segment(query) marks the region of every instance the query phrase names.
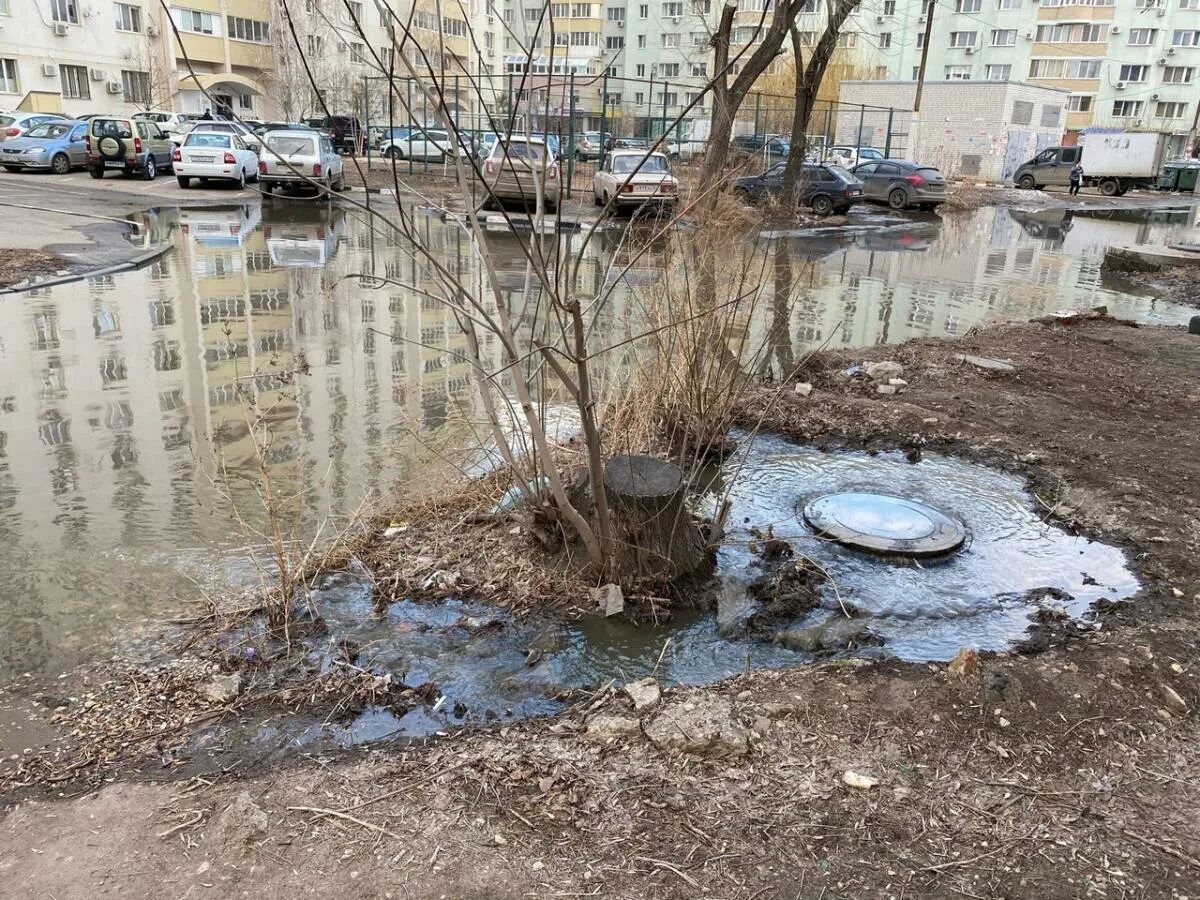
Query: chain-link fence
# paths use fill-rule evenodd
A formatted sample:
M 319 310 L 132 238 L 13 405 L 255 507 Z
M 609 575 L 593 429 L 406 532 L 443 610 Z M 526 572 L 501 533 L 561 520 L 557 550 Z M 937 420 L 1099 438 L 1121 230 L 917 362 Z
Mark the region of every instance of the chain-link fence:
M 687 166 L 703 158 L 708 142 L 712 96 L 703 92 L 706 79 L 624 78 L 579 73 L 553 74 L 514 73 L 494 76 L 446 75 L 441 82 L 440 101 L 460 134 L 464 149 L 477 156 L 485 154 L 495 134 L 522 133 L 545 136 L 561 161 L 568 195 L 586 194 L 607 146 L 647 147 L 665 135 L 662 147 L 676 166 Z M 368 134 L 368 157 L 394 163 L 401 175 L 454 176 L 447 152 L 455 139 L 445 131 L 437 95 L 431 98 L 415 81 L 405 78 L 367 77 L 361 86 L 359 115 Z M 835 146 L 874 147 L 887 156 L 904 155 L 910 111 L 883 107 L 817 102 L 808 123 L 806 153 L 810 160 L 829 159 Z M 753 172 L 779 159 L 781 144 L 771 138 L 791 139 L 794 97 L 755 91 L 746 98 L 735 120 L 731 163 Z

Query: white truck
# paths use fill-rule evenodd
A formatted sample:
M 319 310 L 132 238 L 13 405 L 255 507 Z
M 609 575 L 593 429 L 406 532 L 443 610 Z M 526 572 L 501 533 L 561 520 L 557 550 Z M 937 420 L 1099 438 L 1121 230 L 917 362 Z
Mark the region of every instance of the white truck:
M 1169 136 L 1161 133 L 1123 133 L 1084 135 L 1079 146 L 1055 146 L 1046 148 L 1017 169 L 1013 177 L 1014 185 L 1024 189 L 1036 189 L 1068 185 L 1070 172 L 1077 162 L 1083 164 L 1083 186 L 1097 187 L 1104 196 L 1121 196 L 1129 189 L 1154 187 L 1166 156 Z

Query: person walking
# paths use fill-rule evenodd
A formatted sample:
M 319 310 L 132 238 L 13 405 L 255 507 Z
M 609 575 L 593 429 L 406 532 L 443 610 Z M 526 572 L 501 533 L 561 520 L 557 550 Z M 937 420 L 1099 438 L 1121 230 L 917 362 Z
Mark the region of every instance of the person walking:
M 1077 162 L 1070 171 L 1069 176 L 1069 194 L 1072 196 L 1078 195 L 1082 184 L 1083 174 L 1083 169 L 1081 163 Z

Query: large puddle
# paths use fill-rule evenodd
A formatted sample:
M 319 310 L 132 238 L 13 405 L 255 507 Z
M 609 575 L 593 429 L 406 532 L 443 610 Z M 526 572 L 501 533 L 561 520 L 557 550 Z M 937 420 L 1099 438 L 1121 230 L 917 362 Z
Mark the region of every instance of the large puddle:
M 0 299 L 0 559 L 11 584 L 0 610 L 0 678 L 50 679 L 84 659 L 108 654 L 144 628 L 191 607 L 200 587 L 219 591 L 257 577 L 246 559 L 252 550 L 230 507 L 255 525 L 263 518 L 248 484 L 215 478 L 220 465 L 235 475 L 248 470 L 254 454 L 235 386 L 248 384 L 260 408 L 269 409 L 275 436 L 269 467 L 281 491 L 303 490 L 305 525 L 349 514 L 373 491 L 474 465 L 485 438 L 474 415 L 470 371 L 456 354 L 463 340 L 446 310 L 415 291 L 435 276 L 401 247 L 344 210 L 298 204 L 160 211 L 146 216 L 151 232 L 175 248 L 151 268 L 13 295 Z M 750 325 L 796 354 L 819 345 L 859 346 L 962 333 L 976 325 L 1103 303 L 1115 314 L 1148 321 L 1183 322 L 1193 311 L 1103 289 L 1098 275 L 1103 248 L 1111 243 L 1154 243 L 1191 237 L 1194 208 L 1127 213 L 1025 213 L 985 208 L 966 215 L 898 223 L 881 212 L 864 213 L 847 233 L 811 232 L 778 237 L 804 281 L 800 301 Z M 954 568 L 875 567 L 867 576 L 848 562 L 839 582 L 861 608 L 876 614 L 888 653 L 942 657 L 961 639 L 1004 642 L 1021 619 L 1016 605 L 990 591 L 994 609 L 955 610 L 952 585 L 1001 583 L 1005 509 L 1027 502 L 1012 492 L 1009 501 L 980 504 L 970 554 L 995 553 L 995 562 L 966 577 Z M 567 684 L 646 671 L 664 649 L 658 635 L 595 622 L 559 637 L 568 645 L 521 679 Z M 700 617 L 680 624 L 661 664 L 664 677 L 686 681 L 716 677 L 745 666 L 747 648 Z M 663 261 L 651 252 L 619 278 L 625 251 L 615 237 L 593 241 L 583 268 L 595 285 L 616 284 L 611 328 L 627 327 L 623 303 L 634 304 L 636 286 L 660 278 Z M 526 322 L 537 321 L 537 302 L 523 296 L 523 268 L 515 237 L 499 235 L 492 243 L 514 308 Z M 453 224 L 422 216 L 425 239 L 462 273 L 476 273 L 470 239 Z M 785 474 L 797 481 L 859 478 L 855 463 L 827 463 L 796 450 Z M 1122 584 L 1114 570 L 1083 558 L 1058 574 L 1069 581 L 1085 570 L 1105 586 Z M 760 664 L 787 664 L 798 652 L 754 643 L 752 653 Z M 304 356 L 311 373 L 290 386 L 269 375 Z M 750 518 L 790 517 L 793 500 L 773 508 L 770 494 Z M 922 480 L 938 473 L 938 463 L 926 463 L 888 476 Z M 1012 594 L 1037 567 L 1022 560 L 1005 589 Z M 353 275 L 383 274 L 399 283 L 375 287 Z M 941 585 L 938 604 L 914 591 L 920 585 Z M 1013 544 L 1034 540 L 1022 531 Z

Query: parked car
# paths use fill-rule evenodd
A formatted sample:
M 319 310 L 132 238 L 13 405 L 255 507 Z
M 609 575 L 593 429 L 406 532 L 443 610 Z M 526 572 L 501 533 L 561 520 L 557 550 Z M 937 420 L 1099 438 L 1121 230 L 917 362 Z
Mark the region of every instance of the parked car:
M 277 121 L 259 122 L 251 129 L 261 138 L 267 131 L 284 130 L 309 130 L 309 126 L 302 123 L 293 123 Z
M 884 160 L 876 162 L 867 162 L 853 168 L 853 174 L 864 183 L 864 198 L 886 203 L 893 209 L 898 210 L 914 206 L 922 209 L 931 210 L 946 200 L 946 182 L 941 172 L 935 168 L 901 160 Z
M 482 176 L 490 194 L 483 207 L 488 208 L 495 199 L 531 204 L 535 202 L 540 184 L 543 191 L 545 212 L 554 212 L 558 206 L 561 194 L 561 180 L 559 176 L 559 165 L 542 137 L 530 135 L 514 135 L 496 138 L 482 168 Z
M 306 124 L 313 128 L 327 132 L 335 148 L 340 152 L 356 155 L 366 152 L 366 134 L 359 119 L 352 116 L 334 115 L 332 116 L 321 116 L 307 119 Z
M 250 181 L 257 181 L 259 177 L 259 158 L 256 152 L 250 149 L 239 135 L 222 132 L 195 129 L 188 134 L 181 145 L 173 150 L 172 162 L 179 186 L 186 189 L 194 177 L 203 182 L 211 179 L 232 181 L 243 187 Z
M 826 149 L 823 157 L 823 161 L 841 166 L 850 170 L 862 163 L 877 160 L 884 159 L 885 155 L 880 151 L 869 147 L 859 147 L 840 145 L 836 145 Z
M 787 138 L 777 135 L 739 135 L 732 138 L 730 147 L 732 155 L 736 157 L 753 156 L 762 156 L 767 163 L 785 158 L 789 154 L 790 142 Z
M 49 121 L 61 120 L 66 121 L 67 117 L 58 114 L 46 113 L 8 112 L 0 115 L 0 142 L 22 136 L 32 128 Z
M 133 118 L 151 121 L 158 125 L 161 130 L 168 133 L 173 131 L 183 124 L 198 118 L 192 114 L 169 111 L 146 111 L 133 114 Z
M 89 119 L 86 140 L 89 173 L 93 178 L 102 179 L 107 170 L 117 170 L 128 176 L 139 173 L 147 180 L 153 180 L 160 170 L 171 169 L 173 144 L 154 122 L 124 117 L 101 116 Z
M 598 159 L 602 156 L 604 142 L 607 136 L 597 131 L 577 133 L 574 137 L 574 145 L 572 150 L 577 161 L 586 161 Z
M 317 183 L 316 190 L 341 191 L 346 187 L 342 157 L 328 137 L 308 128 L 303 129 L 268 131 L 263 137 L 263 146 L 257 166 L 264 196 L 271 196 L 277 188 L 314 189 L 313 181 Z
M 171 142 L 179 146 L 183 143 L 187 135 L 195 131 L 217 132 L 240 136 L 252 149 L 259 149 L 261 137 L 243 123 L 235 121 L 224 120 L 201 119 L 182 123 L 169 135 Z
M 863 199 L 863 183 L 850 172 L 839 166 L 803 164 L 801 168 L 799 203 L 810 207 L 816 214 L 843 213 Z M 785 162 L 777 162 L 759 175 L 734 179 L 732 187 L 734 194 L 749 202 L 760 202 L 779 195 L 782 191 Z
M 671 175 L 667 155 L 657 152 L 649 155 L 637 150 L 616 150 L 607 154 L 606 159 L 593 177 L 593 190 L 595 205 L 600 206 L 612 203 L 616 211 L 633 210 L 645 207 L 655 207 L 669 210 L 673 209 L 678 198 L 678 181 Z
M 73 120 L 51 120 L 29 129 L 24 136 L 6 140 L 0 147 L 0 162 L 6 171 L 15 172 L 25 168 L 48 169 L 56 174 L 68 174 L 72 168 L 87 166 L 87 154 L 85 140 L 87 126 L 85 122 Z
M 433 160 L 440 161 L 454 158 L 454 140 L 451 135 L 442 129 L 429 128 L 425 129 L 407 129 L 403 137 L 386 140 L 380 149 L 383 156 L 395 160 Z M 468 156 L 468 150 L 460 144 L 457 151 L 459 156 Z

